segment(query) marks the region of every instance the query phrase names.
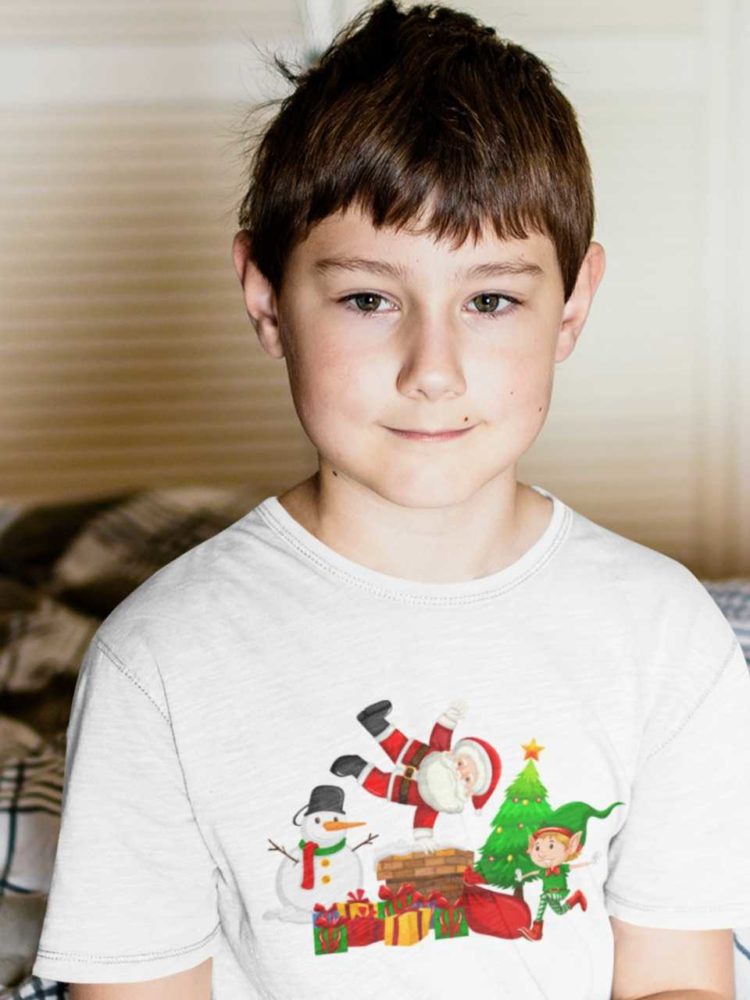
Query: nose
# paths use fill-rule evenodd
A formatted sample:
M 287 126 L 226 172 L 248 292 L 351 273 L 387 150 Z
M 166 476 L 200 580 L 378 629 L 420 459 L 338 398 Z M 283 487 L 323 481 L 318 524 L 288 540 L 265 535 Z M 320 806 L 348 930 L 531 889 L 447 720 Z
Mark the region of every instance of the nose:
M 423 312 L 414 314 L 403 327 L 403 338 L 400 345 L 400 365 L 396 386 L 402 394 L 412 397 L 423 396 L 434 399 L 447 395 L 460 396 L 467 390 L 462 355 L 463 346 L 461 325 L 442 314 L 427 314 Z

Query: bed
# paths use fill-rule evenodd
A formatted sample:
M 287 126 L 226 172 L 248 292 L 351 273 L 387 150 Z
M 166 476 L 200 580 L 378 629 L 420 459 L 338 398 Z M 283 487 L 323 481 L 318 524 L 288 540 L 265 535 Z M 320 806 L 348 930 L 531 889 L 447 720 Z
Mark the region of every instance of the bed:
M 64 770 L 65 732 L 81 657 L 99 623 L 126 595 L 164 564 L 231 524 L 272 491 L 259 487 L 213 488 L 188 486 L 42 504 L 0 504 L 0 1000 L 30 1000 L 43 997 L 68 1000 L 68 986 L 30 975 L 44 914 L 57 837 Z M 750 665 L 750 578 L 703 582 L 737 633 Z M 750 1000 L 750 928 L 734 929 L 734 952 L 738 1000 Z

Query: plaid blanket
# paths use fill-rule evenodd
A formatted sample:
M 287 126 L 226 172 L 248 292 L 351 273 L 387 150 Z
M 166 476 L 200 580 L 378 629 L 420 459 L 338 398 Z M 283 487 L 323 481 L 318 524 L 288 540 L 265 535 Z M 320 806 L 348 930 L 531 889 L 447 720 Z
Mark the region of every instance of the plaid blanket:
M 81 657 L 101 620 L 130 592 L 162 566 L 238 519 L 273 490 L 259 486 L 216 489 L 193 487 L 147 491 L 50 505 L 0 506 L 0 1000 L 29 1000 L 42 997 L 69 998 L 66 984 L 41 980 L 31 974 L 45 908 L 59 828 L 64 771 L 65 733 Z
M 274 490 L 258 486 L 217 489 L 197 487 L 149 491 L 49 505 L 0 507 L 0 1000 L 69 999 L 68 985 L 39 979 L 30 973 L 43 919 L 58 832 L 64 770 L 65 732 L 81 657 L 100 621 L 130 592 L 164 564 L 228 526 Z M 706 587 L 734 627 L 750 664 L 750 579 L 706 582 Z M 735 963 L 738 1000 L 750 1000 L 750 928 L 735 930 Z

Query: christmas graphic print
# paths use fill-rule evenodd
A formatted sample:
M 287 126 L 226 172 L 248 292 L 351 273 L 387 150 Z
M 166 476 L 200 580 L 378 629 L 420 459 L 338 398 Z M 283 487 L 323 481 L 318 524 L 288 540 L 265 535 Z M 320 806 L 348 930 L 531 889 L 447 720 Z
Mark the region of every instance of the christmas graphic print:
M 410 947 L 432 936 L 438 941 L 478 935 L 541 942 L 546 916 L 563 917 L 576 907 L 587 910 L 587 897 L 575 885 L 574 871 L 596 862 L 599 854 L 583 859 L 589 820 L 605 820 L 622 801 L 600 809 L 580 800 L 553 807 L 537 767 L 543 747 L 534 740 L 522 745 L 525 765 L 503 790 L 501 756 L 495 745 L 483 737 L 454 734 L 468 712 L 465 702 L 452 702 L 436 719 L 426 742 L 401 731 L 392 718 L 393 703 L 382 699 L 359 710 L 355 718 L 371 739 L 373 761 L 352 752 L 332 760 L 328 770 L 353 791 L 359 786 L 358 807 L 364 808 L 368 794 L 412 812 L 410 849 L 380 850 L 378 860 L 369 864 L 378 883 L 377 899 L 369 899 L 364 891 L 365 867 L 379 834 L 363 835 L 364 819 L 348 820 L 345 808 L 346 787 L 330 783 L 317 785 L 291 820 L 297 842 L 290 849 L 270 838 L 268 851 L 280 854 L 275 887 L 279 907 L 264 913 L 266 918 L 309 926 L 315 955 L 335 954 L 370 945 Z M 497 802 L 489 833 L 477 851 L 436 841 L 442 814 L 460 814 L 467 808 L 481 810 L 496 793 Z M 535 907 L 531 907 L 524 894 L 534 885 Z

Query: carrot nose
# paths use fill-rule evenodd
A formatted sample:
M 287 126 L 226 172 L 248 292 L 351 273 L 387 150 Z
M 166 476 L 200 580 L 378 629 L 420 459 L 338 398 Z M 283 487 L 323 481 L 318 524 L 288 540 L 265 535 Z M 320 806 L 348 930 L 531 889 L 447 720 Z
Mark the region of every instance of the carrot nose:
M 326 830 L 331 831 L 341 830 L 360 826 L 367 824 L 364 822 L 347 822 L 336 820 L 330 820 L 324 822 L 322 825 Z

